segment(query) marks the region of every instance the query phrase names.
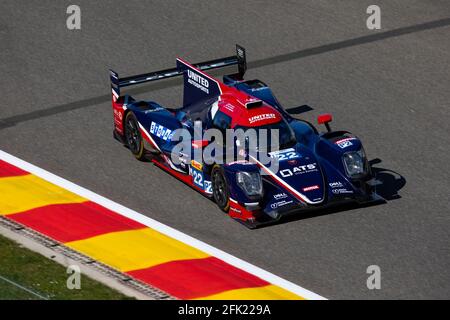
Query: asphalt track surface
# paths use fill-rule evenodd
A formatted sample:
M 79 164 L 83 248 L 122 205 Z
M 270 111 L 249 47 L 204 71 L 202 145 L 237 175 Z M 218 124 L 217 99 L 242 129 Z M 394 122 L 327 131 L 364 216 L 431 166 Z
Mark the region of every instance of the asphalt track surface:
M 73 3 L 66 1 L 21 1 L 1 0 L 0 5 L 0 149 L 10 153 L 129 207 L 324 296 L 331 299 L 416 298 L 450 298 L 450 205 L 449 201 L 450 121 L 450 3 L 446 0 L 376 1 L 382 10 L 382 30 L 371 31 L 366 28 L 366 8 L 373 2 L 364 0 L 330 1 L 143 1 L 77 1 L 82 11 L 82 31 L 69 31 L 66 27 L 66 7 Z M 307 104 L 313 109 L 299 115 L 312 122 L 319 113 L 330 112 L 335 116 L 331 127 L 353 131 L 362 139 L 370 159 L 378 158 L 379 193 L 390 200 L 385 204 L 362 208 L 347 207 L 314 215 L 300 216 L 284 223 L 256 230 L 249 230 L 228 218 L 211 202 L 153 165 L 136 161 L 126 149 L 112 139 L 112 116 L 107 68 L 113 67 L 122 76 L 174 66 L 177 55 L 194 62 L 233 54 L 235 42 L 246 47 L 249 64 L 247 79 L 258 78 L 270 84 L 283 106 L 290 108 Z M 182 88 L 179 80 L 168 80 L 131 89 L 134 94 L 174 108 L 181 103 Z M 366 269 L 370 264 L 381 267 L 381 290 L 368 290 Z

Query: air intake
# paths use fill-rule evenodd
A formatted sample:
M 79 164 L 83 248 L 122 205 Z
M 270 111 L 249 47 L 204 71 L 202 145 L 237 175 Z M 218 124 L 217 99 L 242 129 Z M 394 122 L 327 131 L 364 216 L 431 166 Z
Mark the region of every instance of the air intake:
M 247 102 L 245 105 L 246 108 L 249 109 L 262 106 L 263 104 L 264 103 L 260 100 L 254 100 Z

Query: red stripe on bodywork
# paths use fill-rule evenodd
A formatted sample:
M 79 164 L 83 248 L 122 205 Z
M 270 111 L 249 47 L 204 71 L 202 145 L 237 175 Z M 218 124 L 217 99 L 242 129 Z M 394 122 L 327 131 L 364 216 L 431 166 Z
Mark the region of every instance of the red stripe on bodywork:
M 26 171 L 25 171 L 10 164 L 4 161 L 0 160 L 0 178 L 5 177 L 17 176 L 26 175 L 30 173 Z
M 139 128 L 142 138 L 143 136 L 143 139 L 147 141 L 150 145 L 158 150 L 159 150 L 159 148 L 156 144 L 156 142 L 154 143 L 149 137 L 149 133 L 147 134 L 141 127 Z
M 111 232 L 144 228 L 144 225 L 122 216 L 99 205 L 93 202 L 88 202 L 72 204 L 60 204 L 41 207 L 15 214 L 9 215 L 8 218 L 18 222 L 60 242 L 67 242 L 80 240 Z
M 270 284 L 259 278 L 220 260 L 214 257 L 207 257 L 209 258 L 175 261 L 166 263 L 145 269 L 128 272 L 127 273 L 140 280 L 156 287 L 180 299 L 190 299 L 208 296 L 214 294 L 235 289 L 259 287 Z
M 306 200 L 292 187 L 286 182 L 286 186 L 281 183 L 277 178 L 279 178 L 281 181 L 282 179 L 278 177 L 277 177 L 275 173 L 273 173 L 264 166 L 258 162 L 257 161 L 257 166 L 263 170 L 271 177 L 273 181 L 285 190 L 287 189 L 289 193 L 297 199 L 301 201 L 302 203 L 306 203 Z
M 250 219 L 255 219 L 257 214 L 260 212 L 257 210 L 252 211 L 248 210 L 243 206 L 238 203 L 231 201 L 230 200 L 229 216 L 233 218 L 242 220 L 246 221 Z

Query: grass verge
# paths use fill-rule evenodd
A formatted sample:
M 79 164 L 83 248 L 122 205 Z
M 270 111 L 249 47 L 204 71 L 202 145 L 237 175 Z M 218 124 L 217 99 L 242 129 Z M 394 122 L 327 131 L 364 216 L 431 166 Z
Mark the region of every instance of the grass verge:
M 93 300 L 97 299 L 102 300 L 112 300 L 132 299 L 86 276 L 81 275 L 81 288 L 71 290 L 67 288 L 67 280 L 70 275 L 66 272 L 67 268 L 39 254 L 22 247 L 18 244 L 0 235 L 0 300 L 26 299 L 37 300 L 49 299 L 54 300 L 71 300 L 75 299 L 82 300 Z

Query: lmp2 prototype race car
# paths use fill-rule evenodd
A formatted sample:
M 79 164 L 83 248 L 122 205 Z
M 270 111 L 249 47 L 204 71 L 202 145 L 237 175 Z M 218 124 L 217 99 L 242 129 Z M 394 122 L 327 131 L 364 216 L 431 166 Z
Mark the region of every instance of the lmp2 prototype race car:
M 326 131 L 321 133 L 310 123 L 293 116 L 282 107 L 267 85 L 259 80 L 243 80 L 247 68 L 245 49 L 236 45 L 236 55 L 195 64 L 178 59 L 176 68 L 122 78 L 115 71 L 110 70 L 114 124 L 114 137 L 130 149 L 137 159 L 150 161 L 216 202 L 219 208 L 228 213 L 230 217 L 251 228 L 274 222 L 286 215 L 348 202 L 365 203 L 382 200 L 374 191 L 375 180 L 361 142 L 357 137 L 346 131 L 331 131 L 329 124 L 332 115 L 325 114 L 318 116 L 318 122 L 325 125 Z M 279 150 L 270 150 L 269 157 L 276 157 L 278 170 L 274 171 L 256 158 L 220 163 L 205 162 L 197 159 L 183 159 L 183 152 L 176 152 L 181 161 L 173 161 L 174 149 L 177 143 L 172 137 L 176 130 L 186 128 L 192 132 L 194 123 L 201 123 L 203 130 L 216 129 L 221 131 L 238 128 L 279 130 Z M 121 95 L 120 88 L 177 76 L 184 76 L 183 106 L 178 109 L 166 108 L 152 101 L 137 101 L 128 95 Z M 223 83 L 205 73 L 206 70 L 232 66 L 237 65 L 238 73 L 223 76 Z M 206 147 L 213 141 L 195 139 L 195 133 L 189 143 L 193 153 Z

